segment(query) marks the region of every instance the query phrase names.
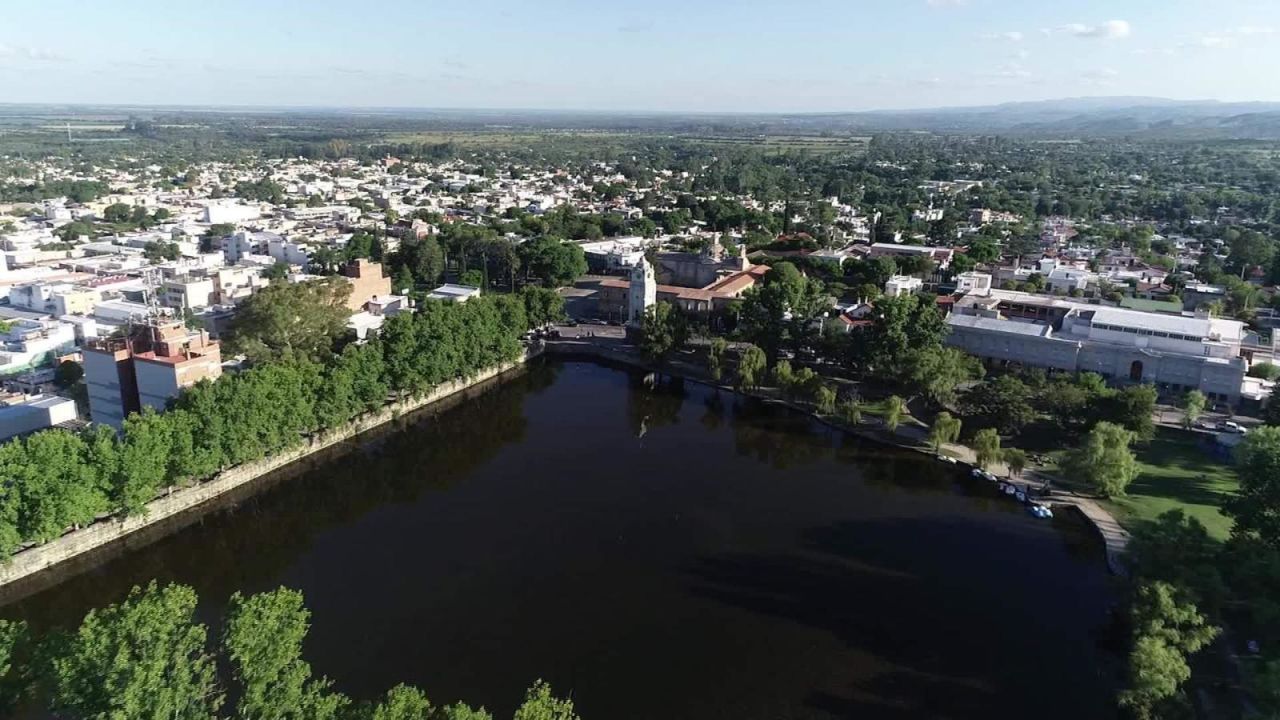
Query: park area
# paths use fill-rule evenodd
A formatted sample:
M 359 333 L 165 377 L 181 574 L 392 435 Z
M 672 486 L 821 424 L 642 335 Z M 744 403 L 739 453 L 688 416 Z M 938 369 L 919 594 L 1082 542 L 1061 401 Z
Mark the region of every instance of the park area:
M 1134 450 L 1142 472 L 1129 486 L 1125 496 L 1103 502 L 1120 521 L 1131 529 L 1136 522 L 1154 519 L 1166 511 L 1179 509 L 1202 522 L 1214 538 L 1225 539 L 1230 533 L 1231 521 L 1220 509 L 1239 486 L 1235 471 L 1227 457 L 1214 456 L 1210 439 L 1201 434 L 1165 427 L 1158 427 L 1153 441 L 1135 445 Z

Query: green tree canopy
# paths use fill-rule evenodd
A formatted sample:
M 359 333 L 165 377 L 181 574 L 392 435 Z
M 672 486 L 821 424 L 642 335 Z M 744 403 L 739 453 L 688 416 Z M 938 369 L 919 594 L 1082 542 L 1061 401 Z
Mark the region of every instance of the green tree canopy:
M 216 680 L 215 664 L 207 651 L 207 628 L 195 622 L 196 595 L 190 588 L 176 585 L 158 586 L 153 582 L 145 589 L 135 588 L 122 603 L 90 612 L 68 641 L 66 650 L 52 661 L 53 708 L 72 717 L 141 720 L 211 720 L 221 706 L 223 697 Z
M 335 341 L 346 332 L 346 325 L 350 312 L 345 305 L 352 289 L 346 278 L 332 277 L 300 283 L 274 283 L 249 297 L 240 305 L 231 325 L 229 344 L 234 351 L 245 354 L 256 363 L 290 357 L 321 359 L 330 355 Z
M 1139 466 L 1130 448 L 1135 436 L 1133 432 L 1113 423 L 1102 421 L 1093 427 L 1083 445 L 1069 452 L 1063 464 L 1064 469 L 1073 476 L 1083 481 L 1096 492 L 1105 497 L 1123 496 L 1130 482 L 1139 474 Z

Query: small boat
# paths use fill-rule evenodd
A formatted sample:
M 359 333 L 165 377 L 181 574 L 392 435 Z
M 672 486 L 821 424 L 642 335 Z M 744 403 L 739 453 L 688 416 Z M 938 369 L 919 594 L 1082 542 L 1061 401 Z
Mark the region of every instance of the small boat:
M 1005 494 L 1011 496 L 1018 492 L 1016 488 L 1012 485 L 1006 484 L 1002 486 L 1002 488 Z
M 1018 489 L 1014 494 L 1016 499 L 1020 502 L 1026 503 L 1027 497 L 1024 491 Z
M 951 464 L 956 464 L 957 460 L 950 456 L 938 454 L 938 459 L 946 463 Z
M 1042 519 L 1053 519 L 1053 514 L 1051 509 L 1044 505 L 1036 503 L 1032 503 L 1028 508 L 1029 512 L 1036 517 Z
M 974 468 L 971 473 L 972 477 L 979 478 L 984 478 L 985 473 L 982 469 L 978 468 Z

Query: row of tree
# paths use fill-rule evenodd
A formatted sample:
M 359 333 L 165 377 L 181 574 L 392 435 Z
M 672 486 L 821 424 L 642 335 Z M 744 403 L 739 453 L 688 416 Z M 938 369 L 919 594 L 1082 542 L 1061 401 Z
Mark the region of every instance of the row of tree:
M 521 294 L 477 298 L 462 304 L 425 302 L 417 312 L 388 317 L 380 338 L 364 345 L 350 344 L 335 353 L 333 326 L 316 330 L 310 320 L 325 307 L 304 301 L 313 291 L 309 284 L 271 286 L 252 300 L 264 306 L 247 315 L 236 329 L 237 342 L 257 349 L 254 368 L 197 384 L 183 392 L 163 414 L 148 410 L 128 417 L 119 436 L 101 425 L 81 434 L 54 428 L 0 445 L 0 552 L 7 556 L 24 544 L 44 542 L 110 513 L 137 514 L 164 489 L 205 479 L 225 468 L 256 460 L 302 443 L 311 434 L 339 426 L 404 394 L 418 393 L 514 359 L 522 352 L 521 334 L 555 319 L 563 309 L 553 291 L 533 289 Z M 267 309 L 278 311 L 263 319 Z
M 420 689 L 398 684 L 377 701 L 358 702 L 336 691 L 328 678 L 316 677 L 302 653 L 311 618 L 300 592 L 285 588 L 248 596 L 234 594 L 225 613 L 221 637 L 212 643 L 208 627 L 196 619 L 198 597 L 192 588 L 175 584 L 158 586 L 154 581 L 145 588 L 135 587 L 123 602 L 89 612 L 76 630 L 37 635 L 23 622 L 0 621 L 0 712 L 7 714 L 23 703 L 35 704 L 67 719 L 193 720 L 491 720 L 491 713 L 462 704 L 434 705 Z M 555 698 L 547 684 L 539 680 L 530 688 L 512 720 L 579 720 L 571 700 Z

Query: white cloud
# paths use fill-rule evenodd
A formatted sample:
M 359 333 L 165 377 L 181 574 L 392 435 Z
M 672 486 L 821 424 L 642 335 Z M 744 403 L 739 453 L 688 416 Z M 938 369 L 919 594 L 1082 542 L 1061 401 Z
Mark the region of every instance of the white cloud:
M 1194 41 L 1193 45 L 1204 48 L 1213 49 L 1225 49 L 1234 46 L 1234 40 L 1229 35 L 1210 33 L 1201 36 Z
M 1090 25 L 1079 23 L 1073 23 L 1061 26 L 1057 30 L 1057 32 L 1083 38 L 1114 39 L 1121 39 L 1129 37 L 1132 33 L 1132 29 L 1130 23 L 1124 20 L 1110 20 L 1097 25 Z M 1041 30 L 1046 34 L 1053 34 L 1051 30 Z
M 0 43 L 0 58 L 16 58 L 37 61 L 59 62 L 66 59 L 63 55 L 45 48 L 11 46 Z
M 1032 77 L 1032 73 L 1019 63 L 1010 63 L 999 67 L 991 75 L 992 77 L 1011 80 L 1026 79 Z
M 1101 68 L 1087 71 L 1081 77 L 1082 82 L 1087 85 L 1102 87 L 1108 87 L 1113 86 L 1120 73 L 1112 68 Z
M 1024 40 L 1024 34 L 1020 31 L 1008 31 L 1010 32 L 992 33 L 984 34 L 982 37 L 987 40 L 997 40 L 1013 42 L 1020 42 Z

